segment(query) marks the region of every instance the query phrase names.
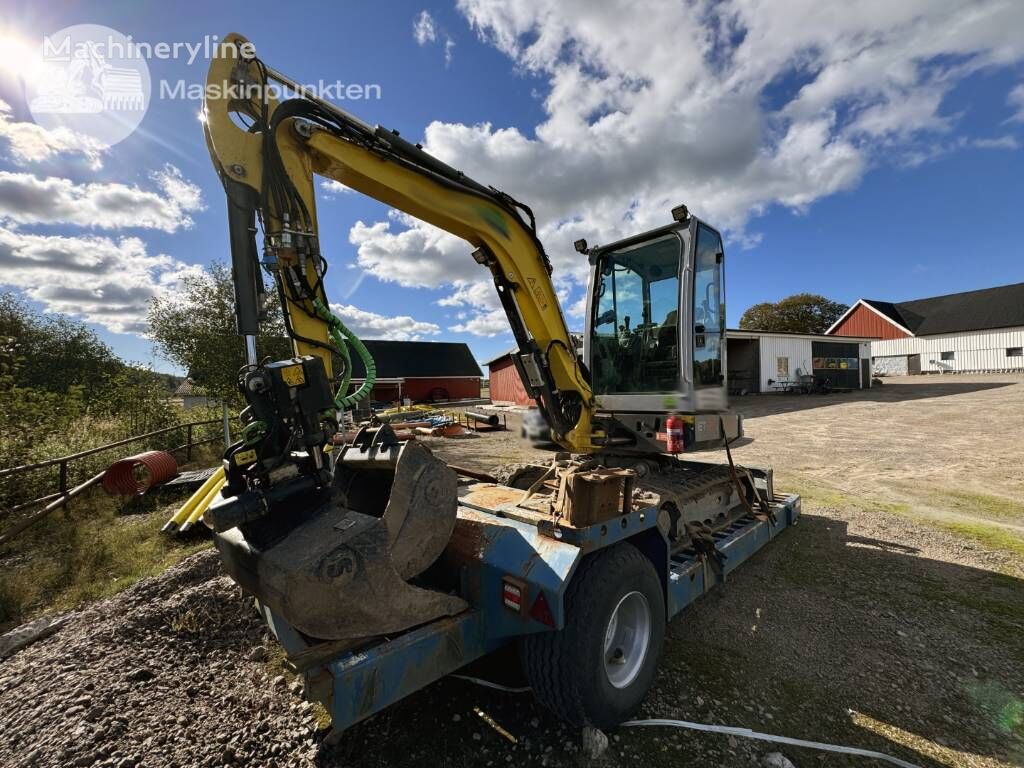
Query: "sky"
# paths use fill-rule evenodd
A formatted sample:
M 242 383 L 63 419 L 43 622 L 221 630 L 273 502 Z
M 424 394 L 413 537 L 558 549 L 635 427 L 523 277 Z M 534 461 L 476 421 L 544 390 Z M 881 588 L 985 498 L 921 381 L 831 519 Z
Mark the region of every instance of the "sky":
M 147 60 L 153 92 L 138 129 L 112 147 L 73 129 L 49 125 L 30 110 L 35 52 L 44 37 L 74 24 L 103 24 L 140 43 L 197 43 L 235 31 L 246 35 L 267 64 L 299 81 L 364 85 L 373 98 L 337 102 L 364 120 L 393 129 L 481 182 L 503 189 L 534 208 L 570 328 L 581 329 L 587 263 L 570 245 L 579 236 L 600 244 L 670 222 L 669 210 L 681 202 L 725 233 L 728 322 L 733 328 L 749 305 L 807 291 L 849 304 L 860 297 L 897 301 L 1024 281 L 1024 4 L 1016 0 L 918 0 L 823 3 L 813 0 L 695 2 L 467 0 L 438 4 L 419 2 L 246 3 L 0 2 L 0 290 L 15 290 L 40 310 L 65 313 L 86 321 L 123 358 L 181 374 L 146 338 L 145 311 L 153 296 L 173 297 L 184 277 L 229 256 L 224 195 L 203 141 L 199 101 L 173 95 L 174 86 L 204 83 L 207 62 L 202 53 Z M 334 309 L 364 338 L 465 341 L 482 363 L 513 345 L 486 270 L 472 261 L 468 244 L 344 188 L 318 185 L 321 246 L 331 266 L 326 287 Z

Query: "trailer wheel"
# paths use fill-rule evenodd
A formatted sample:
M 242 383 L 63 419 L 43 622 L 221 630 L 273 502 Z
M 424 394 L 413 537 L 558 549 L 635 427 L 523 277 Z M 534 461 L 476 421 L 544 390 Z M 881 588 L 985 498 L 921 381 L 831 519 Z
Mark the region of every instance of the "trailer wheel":
M 587 557 L 580 565 L 569 586 L 566 596 L 566 622 L 564 630 L 527 635 L 522 642 L 522 656 L 525 673 L 539 701 L 567 723 L 578 726 L 590 724 L 600 728 L 613 727 L 633 715 L 646 695 L 654 679 L 665 631 L 665 612 L 662 588 L 654 568 L 645 556 L 631 544 L 621 543 Z

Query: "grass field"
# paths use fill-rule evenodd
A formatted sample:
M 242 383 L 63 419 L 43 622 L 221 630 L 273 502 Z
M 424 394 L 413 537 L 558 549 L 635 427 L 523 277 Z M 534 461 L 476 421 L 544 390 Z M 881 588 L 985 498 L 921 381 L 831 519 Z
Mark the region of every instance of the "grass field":
M 160 533 L 160 528 L 187 497 L 183 492 L 152 492 L 144 497 L 125 500 L 119 497 L 109 497 L 98 487 L 94 487 L 62 509 L 58 509 L 10 542 L 0 546 L 0 633 L 40 614 L 64 611 L 86 601 L 108 596 L 147 576 L 155 575 L 187 555 L 210 545 L 201 529 L 194 536 L 183 538 Z M 190 468 L 212 465 L 216 460 L 215 451 L 209 450 L 197 454 Z

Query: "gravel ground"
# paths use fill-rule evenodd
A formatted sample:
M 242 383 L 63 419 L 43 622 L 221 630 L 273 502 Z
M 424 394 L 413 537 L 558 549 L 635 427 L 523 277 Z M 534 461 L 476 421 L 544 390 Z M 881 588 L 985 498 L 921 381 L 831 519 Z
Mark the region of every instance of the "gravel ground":
M 854 487 L 800 470 L 809 450 L 845 469 L 847 458 L 828 454 L 829 430 L 866 424 L 878 402 L 853 397 L 831 408 L 823 404 L 751 417 L 749 457 L 770 453 L 782 478 L 801 484 L 806 495 L 804 520 L 734 574 L 726 585 L 671 622 L 658 678 L 641 715 L 743 726 L 762 731 L 885 751 L 922 766 L 1024 766 L 1024 569 L 1019 558 L 904 514 Z M 449 677 L 348 731 L 337 747 L 325 747 L 314 709 L 302 702 L 249 602 L 221 572 L 214 552 L 203 552 L 111 599 L 82 608 L 61 631 L 0 663 L 0 764 L 5 766 L 126 765 L 165 766 L 220 765 L 413 766 L 583 765 L 578 734 L 560 725 L 526 694 L 503 694 Z M 778 747 L 734 737 L 657 729 L 618 729 L 601 765 L 761 766 Z M 1021 431 L 1020 379 L 1007 385 L 899 399 L 896 386 L 884 390 L 899 410 L 890 426 L 917 422 L 930 439 L 933 421 L 957 416 L 956 397 L 977 418 L 997 408 L 1003 431 Z M 545 454 L 523 447 L 513 433 L 435 443 L 451 461 L 481 467 Z M 515 653 L 501 653 L 469 670 L 488 679 L 521 685 Z M 861 760 L 782 746 L 796 768 L 867 765 Z M 991 439 L 986 433 L 971 441 L 958 432 L 957 463 L 980 467 Z M 984 469 L 987 490 L 1016 501 L 1019 475 Z M 915 462 L 902 431 L 900 453 L 876 435 L 877 449 L 894 472 Z M 921 509 L 943 480 L 926 468 L 931 481 L 914 502 Z M 514 745 L 475 713 L 482 710 L 518 740 Z M 802 437 L 803 447 L 787 449 L 781 426 Z M 846 446 L 872 461 L 870 444 Z M 922 449 L 931 457 L 948 451 L 928 444 Z
M 119 766 L 312 765 L 317 751 L 312 709 L 290 690 L 286 678 L 274 676 L 268 664 L 263 624 L 237 586 L 221 572 L 218 556 L 211 550 L 194 555 L 157 577 L 145 580 L 118 595 L 80 610 L 54 637 L 36 643 L 0 664 L 0 763 L 6 766 Z

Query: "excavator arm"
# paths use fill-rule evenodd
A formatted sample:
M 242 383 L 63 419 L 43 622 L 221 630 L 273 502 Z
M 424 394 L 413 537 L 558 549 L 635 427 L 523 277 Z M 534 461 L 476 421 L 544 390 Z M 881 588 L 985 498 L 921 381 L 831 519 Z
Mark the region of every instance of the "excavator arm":
M 476 182 L 400 137 L 397 132 L 373 126 L 320 99 L 260 61 L 246 39 L 234 33 L 225 38 L 209 70 L 203 116 L 208 149 L 227 193 L 239 332 L 246 337 L 251 363 L 255 361 L 254 339 L 264 299 L 260 267 L 272 274 L 297 355 L 318 356 L 331 379 L 335 353 L 346 363 L 337 405 L 344 407 L 351 367 L 346 341 L 373 367 L 358 341 L 330 311 L 323 285 L 327 264 L 320 250 L 314 184 L 315 175 L 329 178 L 464 239 L 472 248 L 472 258 L 489 270 L 520 351 L 514 358 L 522 378 L 551 427 L 554 439 L 570 452 L 589 453 L 599 449 L 593 421 L 594 401 L 588 373 L 570 337 L 551 279 L 551 266 L 537 235 L 531 210 L 499 190 Z M 279 103 L 272 91 L 283 86 L 298 96 Z M 262 259 L 256 247 L 257 221 L 264 234 Z

